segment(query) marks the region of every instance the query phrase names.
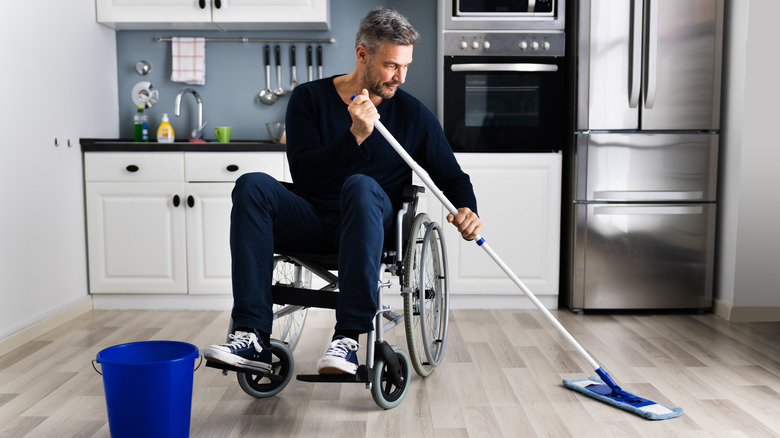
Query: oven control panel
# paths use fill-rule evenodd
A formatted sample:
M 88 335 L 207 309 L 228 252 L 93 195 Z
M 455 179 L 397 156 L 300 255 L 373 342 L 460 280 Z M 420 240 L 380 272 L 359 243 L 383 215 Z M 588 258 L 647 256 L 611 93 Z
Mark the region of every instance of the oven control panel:
M 444 56 L 563 56 L 565 52 L 565 32 L 466 32 L 444 32 L 443 39 Z

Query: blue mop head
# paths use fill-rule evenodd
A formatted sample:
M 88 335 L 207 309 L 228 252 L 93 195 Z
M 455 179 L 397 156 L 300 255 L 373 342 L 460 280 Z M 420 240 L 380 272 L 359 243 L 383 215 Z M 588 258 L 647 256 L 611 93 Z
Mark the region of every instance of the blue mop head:
M 589 377 L 591 378 L 573 380 L 565 379 L 563 381 L 564 386 L 570 389 L 574 390 L 601 401 L 636 414 L 648 419 L 655 420 L 661 420 L 678 417 L 683 413 L 683 408 L 672 408 L 638 396 L 625 391 L 616 386 L 614 389 L 596 376 Z

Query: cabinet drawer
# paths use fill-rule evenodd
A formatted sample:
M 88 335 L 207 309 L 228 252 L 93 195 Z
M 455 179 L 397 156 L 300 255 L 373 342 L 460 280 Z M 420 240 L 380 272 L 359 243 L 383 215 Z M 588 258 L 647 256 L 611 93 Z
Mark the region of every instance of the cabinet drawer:
M 253 172 L 264 172 L 280 180 L 283 179 L 286 163 L 285 154 L 281 152 L 234 153 L 230 152 L 186 152 L 185 157 L 185 173 L 187 182 L 227 182 L 234 181 L 243 174 Z
M 87 182 L 96 181 L 184 181 L 184 157 L 182 152 L 127 153 L 117 152 L 89 152 L 84 154 L 85 178 Z

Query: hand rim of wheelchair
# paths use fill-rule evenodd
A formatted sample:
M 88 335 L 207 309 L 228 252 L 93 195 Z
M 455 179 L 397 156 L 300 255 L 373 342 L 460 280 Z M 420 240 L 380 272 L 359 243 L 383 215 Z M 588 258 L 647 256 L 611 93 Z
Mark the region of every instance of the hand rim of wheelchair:
M 422 377 L 427 377 L 442 362 L 446 345 L 449 310 L 449 283 L 446 250 L 440 226 L 434 222 L 424 213 L 420 213 L 415 218 L 409 233 L 409 241 L 404 260 L 403 287 L 411 291 L 404 293 L 404 315 L 408 349 L 414 369 Z M 420 295 L 419 285 L 425 285 L 428 278 L 428 264 L 432 264 L 434 287 Z M 429 326 L 427 317 L 432 317 L 435 321 Z M 427 258 L 430 252 L 431 259 Z
M 294 361 L 291 350 L 285 343 L 276 339 L 271 339 L 272 355 L 272 367 L 270 373 L 260 373 L 256 374 L 241 372 L 237 372 L 237 380 L 239 385 L 245 393 L 256 398 L 265 398 L 273 396 L 277 394 L 283 390 L 291 380 L 294 373 Z

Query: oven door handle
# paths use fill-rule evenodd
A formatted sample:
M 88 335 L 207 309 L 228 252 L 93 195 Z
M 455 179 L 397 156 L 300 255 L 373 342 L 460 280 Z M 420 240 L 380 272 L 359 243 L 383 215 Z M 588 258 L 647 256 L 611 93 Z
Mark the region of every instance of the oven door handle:
M 554 64 L 526 63 L 469 63 L 465 64 L 451 64 L 451 71 L 456 72 L 554 72 L 558 71 L 558 66 Z

